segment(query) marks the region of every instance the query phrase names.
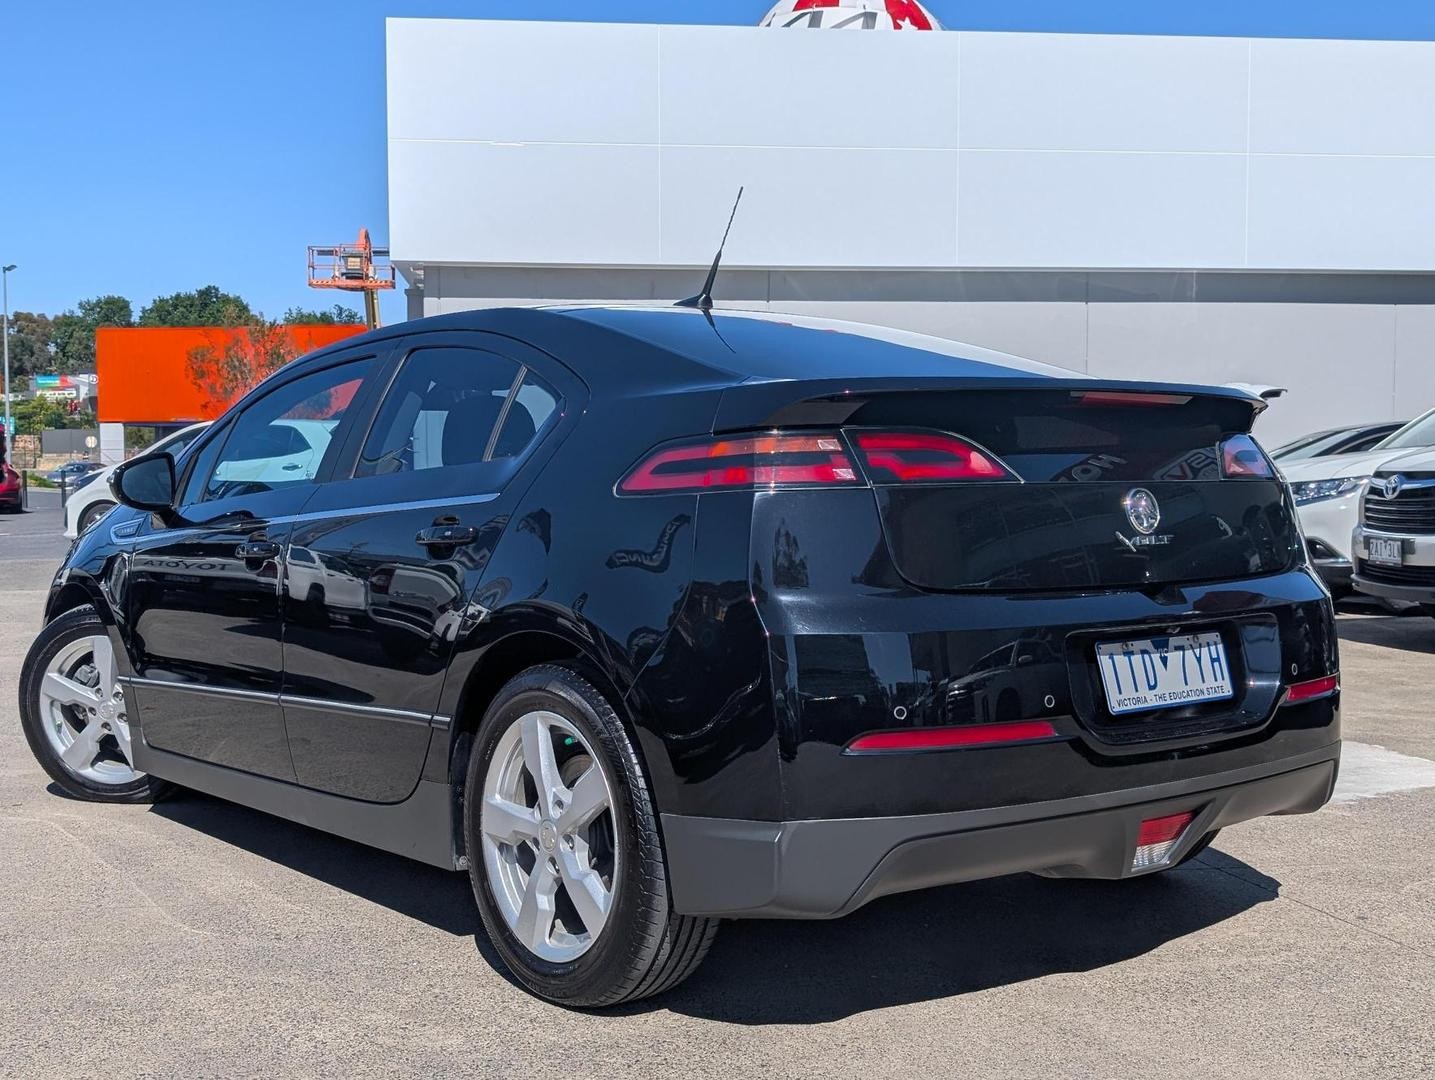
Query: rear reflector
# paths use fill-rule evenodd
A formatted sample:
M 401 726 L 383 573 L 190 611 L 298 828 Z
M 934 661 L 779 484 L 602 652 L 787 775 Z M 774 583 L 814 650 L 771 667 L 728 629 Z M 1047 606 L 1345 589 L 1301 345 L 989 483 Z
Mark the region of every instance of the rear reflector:
M 1329 696 L 1339 690 L 1339 674 L 1334 674 L 1317 679 L 1294 684 L 1288 687 L 1283 704 L 1291 704 L 1309 701 Z
M 705 439 L 659 448 L 642 460 L 617 486 L 621 494 L 816 486 L 854 486 L 862 483 L 841 439 L 834 434 L 800 435 L 768 435 Z
M 991 454 L 955 436 L 939 432 L 859 431 L 855 435 L 855 443 L 864 460 L 869 475 L 874 484 L 944 483 L 982 481 L 1015 481 L 1019 478 Z
M 1141 870 L 1161 865 L 1165 862 L 1195 816 L 1194 812 L 1186 812 L 1179 814 L 1146 820 L 1141 823 L 1138 833 L 1137 844 L 1131 866 L 1131 870 Z
M 847 746 L 847 753 L 864 753 L 944 749 L 1051 740 L 1060 737 L 1052 724 L 1045 721 L 1017 722 L 951 727 L 917 728 L 897 731 L 873 732 L 858 737 Z

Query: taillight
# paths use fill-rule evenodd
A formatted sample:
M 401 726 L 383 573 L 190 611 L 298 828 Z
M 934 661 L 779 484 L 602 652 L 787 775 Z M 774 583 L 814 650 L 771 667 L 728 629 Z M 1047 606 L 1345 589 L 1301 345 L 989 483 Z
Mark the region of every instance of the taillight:
M 845 432 L 861 459 L 866 475 L 859 471 L 842 436 L 837 433 L 770 433 L 684 440 L 659 447 L 642 459 L 617 485 L 619 495 L 695 492 L 729 489 L 764 489 L 876 485 L 986 482 L 1020 482 L 1020 478 L 992 454 L 957 436 L 935 431 L 849 429 Z
M 1248 478 L 1269 479 L 1274 477 L 1274 471 L 1269 460 L 1256 442 L 1249 435 L 1235 435 L 1223 440 L 1220 445 L 1222 476 L 1229 479 L 1243 479 Z
M 1020 479 L 993 455 L 958 437 L 939 432 L 889 431 L 858 430 L 852 436 L 873 484 L 904 484 L 986 482 L 993 481 L 1016 482 Z
M 862 483 L 841 439 L 835 434 L 775 434 L 703 439 L 662 447 L 649 454 L 619 482 L 618 491 L 622 494 L 816 486 L 856 486 Z

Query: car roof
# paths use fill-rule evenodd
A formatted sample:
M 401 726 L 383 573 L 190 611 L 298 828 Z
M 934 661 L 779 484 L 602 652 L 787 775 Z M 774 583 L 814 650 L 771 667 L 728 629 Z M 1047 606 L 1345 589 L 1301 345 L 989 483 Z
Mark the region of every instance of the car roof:
M 401 336 L 461 330 L 483 331 L 503 335 L 537 348 L 569 364 L 595 390 L 636 387 L 717 387 L 798 380 L 820 382 L 896 379 L 1087 382 L 1086 373 L 938 337 L 860 323 L 762 311 L 715 309 L 709 312 L 666 305 L 578 305 L 476 309 L 398 324 L 333 345 L 315 357 Z M 1217 386 L 1109 380 L 1113 384 L 1196 392 L 1264 403 L 1245 390 Z
M 579 307 L 554 310 L 569 318 L 610 330 L 697 360 L 745 381 L 849 378 L 885 374 L 912 376 L 1080 378 L 1079 372 L 993 350 L 917 333 L 846 321 L 758 311 L 715 310 L 707 314 L 695 309 L 668 307 Z

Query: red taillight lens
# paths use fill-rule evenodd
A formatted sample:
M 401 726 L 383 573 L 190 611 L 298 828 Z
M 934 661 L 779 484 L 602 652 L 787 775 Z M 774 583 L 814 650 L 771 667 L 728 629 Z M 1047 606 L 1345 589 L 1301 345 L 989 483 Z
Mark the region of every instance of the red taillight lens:
M 1183 835 L 1195 817 L 1194 811 L 1145 820 L 1140 824 L 1131 866 L 1132 871 L 1146 870 L 1166 864 Z
M 939 432 L 863 431 L 855 432 L 854 440 L 874 484 L 942 483 L 984 481 L 1018 481 L 1018 477 L 993 455 L 955 436 Z
M 1294 684 L 1288 687 L 1283 704 L 1291 704 L 1309 701 L 1329 696 L 1339 690 L 1339 674 L 1334 674 L 1317 679 Z
M 1052 724 L 1045 720 L 952 727 L 917 728 L 906 730 L 867 733 L 852 741 L 845 750 L 850 753 L 864 753 L 944 749 L 1050 740 L 1060 737 Z
M 1193 811 L 1147 820 L 1140 824 L 1137 841 L 1138 847 L 1168 843 L 1177 839 L 1194 818 Z
M 1264 479 L 1273 478 L 1274 472 L 1268 458 L 1251 437 L 1246 435 L 1236 435 L 1225 439 L 1220 445 L 1220 452 L 1223 477 L 1233 479 L 1253 478 Z
M 618 491 L 623 494 L 813 486 L 852 486 L 862 483 L 841 439 L 834 434 L 802 435 L 769 435 L 706 439 L 660 448 L 641 461 L 619 482 Z

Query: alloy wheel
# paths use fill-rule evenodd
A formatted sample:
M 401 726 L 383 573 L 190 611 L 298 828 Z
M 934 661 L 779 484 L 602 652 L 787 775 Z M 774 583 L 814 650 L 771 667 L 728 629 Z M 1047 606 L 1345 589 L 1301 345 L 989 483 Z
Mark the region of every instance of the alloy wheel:
M 124 785 L 139 779 L 143 774 L 134 769 L 125 697 L 117 681 L 113 648 L 108 637 L 100 634 L 74 639 L 59 650 L 48 663 L 39 689 L 39 709 L 44 732 L 64 766 L 76 775 L 104 785 Z
M 587 740 L 575 725 L 553 711 L 533 711 L 516 719 L 498 740 L 484 780 L 480 829 L 486 875 L 501 915 L 517 940 L 535 956 L 553 963 L 569 963 L 586 953 L 600 936 L 613 905 L 620 867 L 612 788 Z

